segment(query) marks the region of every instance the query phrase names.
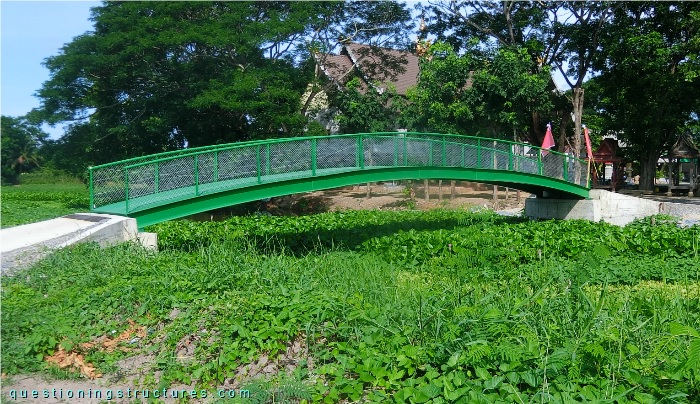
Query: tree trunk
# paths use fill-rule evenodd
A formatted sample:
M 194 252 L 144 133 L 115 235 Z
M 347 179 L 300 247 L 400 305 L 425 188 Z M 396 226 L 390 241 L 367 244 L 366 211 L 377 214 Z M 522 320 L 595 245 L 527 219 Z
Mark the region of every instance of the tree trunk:
M 573 153 L 576 158 L 580 158 L 581 144 L 582 122 L 582 117 L 584 101 L 584 88 L 577 87 L 572 89 L 573 93 L 572 102 L 574 117 L 574 137 L 572 147 L 574 148 Z M 575 171 L 575 182 L 579 185 L 582 173 L 581 167 L 577 165 Z
M 371 183 L 368 182 L 366 185 L 366 197 L 368 200 L 371 196 Z
M 566 147 L 568 143 L 567 134 L 566 130 L 568 125 L 571 121 L 571 117 L 569 113 L 564 113 L 560 121 L 559 128 L 559 137 L 557 146 L 557 150 L 561 152 L 566 152 Z
M 429 200 L 429 180 L 425 179 L 427 180 L 424 180 L 424 191 L 425 193 L 424 197 L 426 202 L 430 201 Z
M 641 170 L 640 174 L 639 189 L 644 190 L 650 191 L 654 189 L 656 172 L 656 166 L 658 159 L 658 155 L 654 153 L 653 155 L 648 155 L 642 158 L 640 162 L 640 166 Z

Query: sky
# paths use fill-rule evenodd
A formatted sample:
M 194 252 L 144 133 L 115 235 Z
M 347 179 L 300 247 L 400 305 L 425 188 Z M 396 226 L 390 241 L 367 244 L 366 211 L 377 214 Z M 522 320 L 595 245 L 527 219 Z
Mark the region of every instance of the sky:
M 62 46 L 77 36 L 92 29 L 92 24 L 89 20 L 90 8 L 100 4 L 96 1 L 11 1 L 1 0 L 0 5 L 0 111 L 3 115 L 16 116 L 25 114 L 39 105 L 39 100 L 33 95 L 49 77 L 49 71 L 41 64 L 46 58 L 57 54 Z M 52 128 L 47 126 L 43 128 L 55 139 L 64 133 L 61 127 Z

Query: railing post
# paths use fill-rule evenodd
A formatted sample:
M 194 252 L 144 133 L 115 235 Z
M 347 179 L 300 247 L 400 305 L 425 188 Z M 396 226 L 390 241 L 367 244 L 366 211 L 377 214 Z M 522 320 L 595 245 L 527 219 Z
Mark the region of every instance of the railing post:
M 497 142 L 498 141 L 494 140 L 492 146 L 493 148 L 491 154 L 492 152 L 492 155 L 493 169 L 496 170 L 498 169 L 498 163 L 497 165 L 498 160 L 497 147 Z
M 318 139 L 314 138 L 311 141 L 311 160 L 312 176 L 316 176 L 317 162 L 317 140 Z
M 395 168 L 397 165 L 398 167 L 398 138 L 395 136 L 393 136 L 394 150 L 394 158 L 393 160 Z
M 538 166 L 538 173 L 539 175 L 543 175 L 542 153 L 542 152 L 542 148 L 538 149 L 538 158 L 537 162 Z
M 154 193 L 158 193 L 159 191 L 159 163 L 157 162 L 155 163 L 154 174 Z
M 270 176 L 270 166 L 271 168 L 270 159 L 270 145 L 271 144 L 267 143 L 265 145 L 265 156 L 266 168 L 265 166 L 266 175 Z
M 568 176 L 568 155 L 565 154 L 563 160 L 563 172 L 562 179 L 563 179 L 568 182 L 569 181 Z
M 128 215 L 129 209 L 129 179 L 128 170 L 125 166 L 124 170 L 125 184 L 125 213 L 127 213 Z
M 433 164 L 433 141 L 429 139 L 429 157 L 428 166 L 432 166 Z
M 476 168 L 481 168 L 481 144 L 480 139 L 477 139 L 477 161 Z
M 90 209 L 95 209 L 94 194 L 93 177 L 93 173 L 92 166 L 88 166 L 89 178 L 89 203 Z
M 403 135 L 403 165 L 406 166 L 407 166 L 407 140 L 405 132 Z
M 363 140 L 363 136 L 364 135 L 360 134 L 357 139 L 357 154 L 356 158 L 357 160 L 358 166 L 360 169 L 364 169 L 364 151 Z
M 219 181 L 218 162 L 218 150 L 215 150 L 214 153 L 214 182 L 218 182 Z
M 441 152 L 442 156 L 442 166 L 444 167 L 447 165 L 446 160 L 446 140 L 444 135 L 442 138 L 442 148 Z
M 514 168 L 513 144 L 509 144 L 509 153 L 508 170 L 513 172 Z
M 194 166 L 195 186 L 195 196 L 199 196 L 199 169 L 198 165 L 199 159 L 198 160 L 199 155 L 195 153 L 194 158 Z
M 256 145 L 256 162 L 257 182 L 261 184 L 261 162 L 260 149 L 260 145 Z

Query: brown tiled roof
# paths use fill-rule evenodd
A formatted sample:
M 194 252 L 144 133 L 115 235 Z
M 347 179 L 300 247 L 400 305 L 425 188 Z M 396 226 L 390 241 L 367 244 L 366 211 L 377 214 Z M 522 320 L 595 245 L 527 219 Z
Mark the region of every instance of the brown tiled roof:
M 694 144 L 691 138 L 688 134 L 682 134 L 671 148 L 669 153 L 669 157 L 674 158 L 697 158 L 700 154 L 699 150 Z
M 394 85 L 398 94 L 405 95 L 408 88 L 416 85 L 418 80 L 419 70 L 419 57 L 408 52 L 353 43 L 351 43 L 345 46 L 345 50 L 356 65 L 359 65 L 360 71 L 368 81 Z
M 337 55 L 327 54 L 319 57 L 321 64 L 321 66 L 325 73 L 330 77 L 341 84 L 345 84 L 351 76 L 350 72 L 353 68 L 353 64 L 350 58 L 346 55 Z
M 366 82 L 373 84 L 379 83 L 380 88 L 386 88 L 388 84 L 392 84 L 398 94 L 405 95 L 408 88 L 417 85 L 419 70 L 418 57 L 408 52 L 351 43 L 344 46 L 340 55 L 323 55 L 320 61 L 323 71 L 332 79 L 342 85 L 351 77 L 349 73 L 354 67 Z M 367 87 L 364 82 L 360 89 L 363 93 Z

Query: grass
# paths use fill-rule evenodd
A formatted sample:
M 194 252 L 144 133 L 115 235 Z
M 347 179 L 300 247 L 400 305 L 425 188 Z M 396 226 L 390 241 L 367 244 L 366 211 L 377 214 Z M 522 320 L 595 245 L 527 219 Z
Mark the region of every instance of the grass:
M 2 186 L 1 190 L 1 207 L 0 226 L 4 228 L 53 218 L 81 211 L 86 211 L 88 207 L 88 194 L 86 186 L 78 180 L 59 172 L 49 171 L 41 171 L 36 173 L 22 174 L 20 178 L 20 185 Z
M 439 210 L 427 212 L 342 212 L 297 217 L 245 216 L 219 222 L 172 221 L 148 229 L 159 233 L 159 253 L 150 253 L 127 244 L 105 249 L 85 244 L 58 252 L 15 278 L 4 280 L 2 295 L 2 369 L 9 374 L 48 370 L 42 358 L 61 345 L 69 349 L 113 330 L 122 331 L 130 318 L 149 330 L 138 349 L 155 354 L 152 373 L 145 378 L 154 388 L 193 382 L 205 388 L 220 385 L 263 356 L 284 357 L 292 341 L 302 340 L 308 348 L 288 374 L 280 369 L 268 379 L 243 380 L 257 402 L 278 402 L 281 398 L 312 401 L 465 402 L 606 401 L 629 402 L 694 402 L 700 395 L 700 228 L 679 229 L 662 218 L 637 222 L 624 228 L 578 221 L 531 222 L 484 213 Z M 115 360 L 130 354 L 89 350 L 85 357 L 106 372 L 114 369 Z M 184 361 L 177 352 L 182 341 L 195 341 L 193 357 Z

